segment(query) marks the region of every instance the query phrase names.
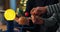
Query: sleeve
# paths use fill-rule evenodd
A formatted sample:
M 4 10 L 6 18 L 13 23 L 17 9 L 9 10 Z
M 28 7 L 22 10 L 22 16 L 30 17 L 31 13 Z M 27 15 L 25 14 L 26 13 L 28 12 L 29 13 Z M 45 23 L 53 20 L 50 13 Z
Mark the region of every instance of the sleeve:
M 52 16 L 46 19 L 44 19 L 45 21 L 44 25 L 45 23 L 45 26 L 49 26 L 49 27 L 54 25 L 58 22 L 60 21 L 60 8 L 59 4 L 60 6 L 59 2 L 58 4 L 56 4 L 48 6 L 47 11 L 48 11 L 47 14 L 48 16 L 52 15 Z
M 50 18 L 44 19 L 45 22 L 44 23 L 45 26 L 49 27 L 55 25 L 57 21 L 55 12 Z
M 50 5 L 47 7 L 47 15 L 49 16 L 53 14 L 53 13 L 57 13 L 60 12 L 60 3 L 56 3 L 58 4 Z

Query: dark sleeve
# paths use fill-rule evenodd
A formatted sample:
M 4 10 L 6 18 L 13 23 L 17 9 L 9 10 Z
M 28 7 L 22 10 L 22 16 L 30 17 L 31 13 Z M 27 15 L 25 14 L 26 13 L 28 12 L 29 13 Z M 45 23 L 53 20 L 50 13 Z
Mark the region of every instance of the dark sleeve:
M 44 25 L 49 27 L 55 25 L 57 22 L 56 15 L 55 12 L 52 16 L 46 19 L 44 19 Z
M 26 11 L 24 12 L 29 12 L 30 14 L 30 11 L 33 7 L 34 3 L 33 5 L 34 1 L 33 3 L 34 0 L 28 0 L 27 3 L 26 7 Z
M 49 5 L 47 8 L 47 15 L 52 15 L 54 13 L 58 13 L 59 12 L 60 14 L 60 3 L 56 3 L 58 4 Z
M 58 4 L 60 3 L 48 6 L 48 14 L 47 12 L 48 16 L 53 15 L 47 19 L 43 19 L 45 20 L 45 26 L 52 26 L 56 24 L 56 23 L 60 23 L 60 4 Z

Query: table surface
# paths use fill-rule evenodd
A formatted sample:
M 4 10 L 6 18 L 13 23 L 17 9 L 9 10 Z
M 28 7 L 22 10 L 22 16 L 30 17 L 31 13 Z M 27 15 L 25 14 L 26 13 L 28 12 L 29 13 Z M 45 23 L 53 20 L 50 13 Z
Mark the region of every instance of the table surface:
M 5 25 L 0 25 L 0 29 L 2 29 L 2 31 L 6 31 L 7 30 L 7 26 Z M 14 28 L 14 30 L 19 30 L 16 28 Z
M 5 25 L 0 25 L 0 29 L 2 29 L 2 31 L 8 30 L 6 28 L 8 27 Z

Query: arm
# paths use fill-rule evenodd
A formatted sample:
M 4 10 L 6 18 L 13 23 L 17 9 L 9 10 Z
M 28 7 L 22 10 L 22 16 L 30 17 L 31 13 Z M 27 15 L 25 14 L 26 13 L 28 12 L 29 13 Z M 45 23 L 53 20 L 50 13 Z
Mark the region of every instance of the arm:
M 60 4 L 54 4 L 54 5 L 50 5 L 50 6 L 48 6 L 47 11 L 48 11 L 47 15 L 49 15 L 49 16 L 52 15 L 50 18 L 47 19 L 45 19 L 45 26 L 53 26 L 55 23 L 60 21 L 60 6 L 59 6 Z M 53 15 L 52 14 L 53 14 Z
M 55 25 L 57 21 L 55 12 L 50 18 L 44 19 L 44 25 L 46 26 L 50 26 L 48 27 Z
M 47 15 L 51 15 L 51 14 L 60 12 L 60 3 L 58 3 L 56 4 L 47 6 Z
M 48 16 L 52 15 L 52 16 L 46 19 L 41 19 L 44 20 L 45 23 L 44 24 L 45 24 L 45 26 L 52 26 L 55 25 L 58 22 L 58 20 L 60 18 L 60 15 L 59 14 L 60 14 L 60 6 L 59 6 L 60 4 L 58 3 L 59 4 L 49 5 L 49 6 L 47 6 L 47 14 Z M 44 12 L 45 11 L 46 7 L 38 7 L 36 8 L 37 9 L 37 11 L 42 11 L 43 13 L 46 13 Z M 39 22 L 41 22 L 39 18 L 36 18 L 39 19 L 39 22 L 38 23 L 40 24 Z M 36 13 L 36 9 L 34 13 Z M 43 8 L 45 8 L 43 9 Z M 37 8 L 38 8 L 38 9 Z M 53 14 L 53 15 L 52 14 Z M 58 16 L 58 17 L 57 17 Z M 35 18 L 34 18 L 35 19 Z M 51 24 L 52 24 L 52 25 Z

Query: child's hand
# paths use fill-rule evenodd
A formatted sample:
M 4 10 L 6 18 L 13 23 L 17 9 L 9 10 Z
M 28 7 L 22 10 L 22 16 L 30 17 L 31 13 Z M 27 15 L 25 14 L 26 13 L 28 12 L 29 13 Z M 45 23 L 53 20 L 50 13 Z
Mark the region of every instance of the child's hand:
M 29 23 L 28 19 L 25 17 L 21 17 L 17 19 L 16 18 L 16 22 L 21 25 L 28 25 Z

